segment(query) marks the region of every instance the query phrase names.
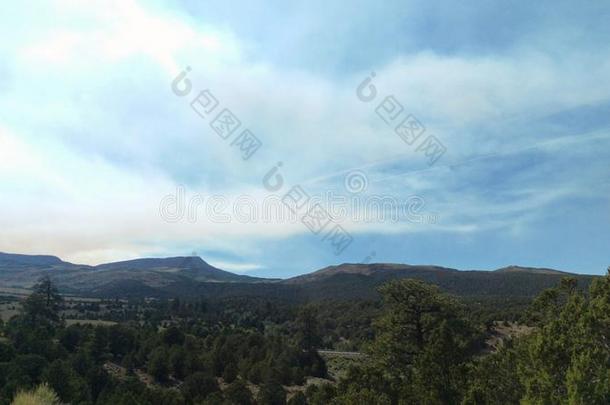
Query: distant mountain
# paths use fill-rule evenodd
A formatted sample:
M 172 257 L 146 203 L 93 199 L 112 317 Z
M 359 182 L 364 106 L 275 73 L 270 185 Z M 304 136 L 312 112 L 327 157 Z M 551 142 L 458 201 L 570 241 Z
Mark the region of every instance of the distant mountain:
M 339 275 L 358 275 L 379 278 L 393 278 L 397 275 L 403 275 L 433 272 L 455 272 L 459 270 L 436 266 L 422 265 L 417 266 L 404 264 L 381 263 L 379 264 L 344 264 L 336 266 L 329 266 L 314 272 L 284 280 L 283 283 L 290 284 L 300 284 L 321 281 Z
M 62 261 L 59 257 L 44 255 L 27 255 L 4 253 L 0 253 L 0 286 L 5 287 L 29 287 L 45 274 L 49 274 L 53 276 L 70 277 L 87 269 L 91 266 L 82 266 Z
M 314 272 L 282 281 L 282 284 L 297 287 L 311 299 L 336 298 L 353 298 L 357 297 L 372 298 L 377 297 L 376 288 L 387 281 L 404 278 L 413 278 L 437 285 L 446 292 L 460 296 L 481 297 L 509 297 L 530 298 L 547 288 L 557 285 L 561 278 L 567 276 L 577 277 L 581 287 L 586 288 L 595 276 L 580 275 L 549 269 L 541 269 L 513 266 L 493 271 L 463 270 L 427 265 L 383 264 L 344 264 L 336 266 L 330 266 Z
M 48 255 L 30 255 L 16 254 L 4 253 L 0 252 L 0 266 L 56 266 L 54 265 L 68 264 L 57 257 Z
M 96 266 L 94 270 L 103 271 L 130 270 L 139 271 L 143 270 L 178 274 L 199 281 L 224 282 L 251 282 L 264 280 L 243 275 L 239 275 L 213 267 L 198 256 L 188 256 L 186 257 L 154 258 L 147 258 L 125 261 L 109 263 Z
M 42 276 L 49 275 L 57 282 L 61 290 L 76 293 L 83 293 L 121 291 L 128 295 L 130 290 L 141 292 L 153 293 L 171 286 L 173 290 L 179 290 L 180 286 L 184 288 L 198 282 L 233 283 L 254 283 L 268 280 L 227 272 L 212 266 L 199 257 L 148 258 L 103 264 L 96 266 L 78 265 L 63 261 L 55 256 L 35 256 L 0 253 L 0 286 L 29 288 Z
M 81 295 L 108 297 L 202 297 L 210 299 L 241 296 L 269 298 L 279 298 L 295 302 L 326 299 L 353 299 L 358 298 L 373 299 L 378 297 L 377 288 L 382 284 L 393 279 L 412 278 L 435 284 L 448 293 L 466 297 L 493 298 L 531 298 L 547 288 L 553 287 L 565 276 L 577 277 L 580 287 L 586 288 L 595 276 L 579 275 L 552 269 L 511 266 L 491 271 L 464 270 L 428 265 L 415 265 L 380 263 L 372 264 L 344 264 L 328 267 L 303 275 L 283 280 L 258 278 L 234 274 L 212 266 L 199 257 L 145 258 L 91 266 L 72 264 L 53 256 L 31 256 L 0 253 L 0 287 L 30 287 L 42 276 L 48 274 L 56 281 L 61 291 Z
M 522 267 L 520 266 L 511 265 L 506 267 L 495 270 L 495 272 L 501 273 L 502 272 L 507 273 L 512 272 L 516 272 L 538 274 L 552 274 L 566 276 L 572 276 L 575 274 L 566 272 L 553 269 L 545 268 Z

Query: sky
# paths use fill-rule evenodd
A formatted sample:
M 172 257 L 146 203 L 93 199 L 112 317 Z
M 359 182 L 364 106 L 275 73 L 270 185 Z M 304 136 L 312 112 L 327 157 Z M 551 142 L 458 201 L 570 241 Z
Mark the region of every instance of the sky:
M 510 265 L 554 268 L 581 273 L 604 274 L 610 260 L 610 4 L 602 2 L 514 1 L 498 6 L 491 2 L 379 1 L 209 1 L 58 0 L 6 3 L 0 18 L 0 252 L 52 254 L 70 262 L 92 264 L 136 258 L 197 255 L 221 269 L 257 276 L 288 277 L 336 264 L 384 262 L 439 265 L 461 269 L 494 269 Z M 229 113 L 240 127 L 220 125 Z

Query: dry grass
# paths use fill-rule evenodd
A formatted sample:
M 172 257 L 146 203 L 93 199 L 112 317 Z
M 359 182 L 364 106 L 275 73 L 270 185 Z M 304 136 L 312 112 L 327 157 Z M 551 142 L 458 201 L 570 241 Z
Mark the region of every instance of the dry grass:
M 510 338 L 516 338 L 530 334 L 535 328 L 512 322 L 503 323 L 505 322 L 496 322 L 489 337 L 486 341 L 488 351 L 495 352 L 502 344 L 505 339 Z
M 23 391 L 18 393 L 13 400 L 12 405 L 59 405 L 60 401 L 56 393 L 45 383 L 38 386 L 35 390 L 31 391 Z

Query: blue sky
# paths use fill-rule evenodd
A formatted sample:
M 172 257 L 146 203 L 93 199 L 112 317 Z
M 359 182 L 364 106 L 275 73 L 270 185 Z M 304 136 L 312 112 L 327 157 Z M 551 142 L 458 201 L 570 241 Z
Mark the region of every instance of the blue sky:
M 392 262 L 441 265 L 463 269 L 492 269 L 514 264 L 602 274 L 609 264 L 610 231 L 610 5 L 599 2 L 512 2 L 499 6 L 489 2 L 365 1 L 303 2 L 259 1 L 56 1 L 3 4 L 0 26 L 0 251 L 55 254 L 73 262 L 94 263 L 148 256 L 198 255 L 223 269 L 261 276 L 285 277 L 344 262 Z M 362 220 L 362 205 L 333 215 L 333 221 L 350 234 L 354 241 L 338 256 L 324 237 L 328 227 L 315 236 L 301 221 L 264 220 L 253 215 L 246 220 L 231 208 L 245 199 L 260 213 L 262 202 L 281 198 L 296 184 L 313 196 L 329 194 L 354 201 L 392 200 L 401 210 L 418 200 L 416 219 L 377 220 L 386 209 L 374 206 L 364 213 L 378 218 Z M 247 161 L 231 141 L 223 140 L 209 127 L 213 116 L 200 118 L 188 104 L 204 88 L 212 92 L 223 108 L 228 108 L 263 144 Z M 424 153 L 405 143 L 376 113 L 376 106 L 390 94 L 427 128 L 423 137 L 434 135 L 447 150 L 431 167 Z M 224 221 L 202 208 L 192 221 L 186 215 L 172 222 L 159 213 L 164 201 L 183 190 L 186 209 L 198 199 L 222 201 L 228 206 Z M 357 98 L 356 87 L 373 72 L 378 96 L 372 103 Z M 175 96 L 170 83 L 188 66 L 192 90 L 187 97 Z M 284 186 L 276 192 L 263 188 L 262 179 L 279 161 Z M 346 178 L 355 173 L 365 179 L 365 187 L 357 192 L 346 187 Z

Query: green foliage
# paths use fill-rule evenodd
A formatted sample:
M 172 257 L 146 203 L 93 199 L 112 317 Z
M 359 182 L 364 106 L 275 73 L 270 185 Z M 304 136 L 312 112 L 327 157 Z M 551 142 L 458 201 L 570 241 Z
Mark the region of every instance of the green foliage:
M 548 299 L 538 305 L 547 316 L 538 329 L 526 342 L 525 359 L 520 364 L 519 371 L 525 386 L 524 403 L 571 403 L 604 404 L 610 402 L 610 350 L 609 346 L 610 332 L 608 320 L 610 312 L 610 275 L 602 279 L 595 280 L 590 289 L 588 297 L 576 289 L 573 281 L 565 280 L 559 287 L 546 293 L 543 297 L 551 296 L 555 299 Z
M 283 388 L 279 383 L 274 381 L 269 382 L 265 383 L 261 386 L 258 394 L 256 399 L 258 405 L 286 405 L 286 393 Z
M 524 387 L 519 377 L 517 368 L 519 363 L 519 359 L 522 355 L 514 346 L 512 341 L 507 341 L 497 352 L 482 357 L 476 358 L 470 366 L 469 375 L 470 386 L 469 386 L 462 404 L 481 405 L 509 405 L 513 404 L 518 405 L 524 393 Z
M 337 383 L 308 383 L 305 393 L 292 394 L 289 405 L 516 404 L 610 404 L 610 275 L 593 281 L 587 293 L 572 278 L 562 280 L 557 286 L 541 293 L 525 311 L 522 300 L 507 308 L 502 302 L 480 300 L 468 301 L 466 307 L 436 287 L 420 281 L 404 279 L 390 282 L 379 289 L 384 305 L 370 301 L 324 302 L 299 308 L 265 300 L 243 298 L 206 304 L 184 300 L 139 302 L 133 318 L 111 326 L 74 325 L 66 327 L 58 320 L 62 305 L 50 280 L 43 280 L 24 302 L 24 312 L 2 327 L 0 339 L 0 405 L 7 405 L 19 398 L 34 398 L 33 388 L 45 382 L 61 403 L 88 404 L 186 404 L 243 405 L 287 404 L 286 385 L 304 385 L 308 376 L 328 378 L 326 363 L 317 350 L 325 345 L 355 349 L 365 348 L 368 355 L 344 362 Z M 535 327 L 522 336 L 504 339 L 495 351 L 484 350 L 483 339 L 497 329 L 510 329 L 505 319 L 525 319 Z M 122 304 L 114 301 L 103 305 L 119 309 Z M 250 387 L 256 384 L 254 400 Z
M 477 336 L 475 330 L 463 316 L 459 304 L 448 296 L 441 294 L 437 287 L 415 280 L 404 279 L 388 283 L 380 289 L 386 310 L 376 322 L 377 334 L 371 349 L 374 361 L 393 387 L 393 394 L 395 401 L 400 398 L 423 403 L 454 403 L 459 402 L 461 388 L 464 383 L 463 375 L 467 361 L 475 345 Z
M 61 401 L 66 403 L 101 404 L 197 404 L 205 403 L 224 404 L 254 404 L 253 396 L 246 384 L 250 376 L 262 388 L 260 400 L 266 403 L 285 403 L 285 394 L 281 385 L 303 383 L 307 375 L 326 376 L 325 362 L 315 350 L 303 351 L 296 343 L 296 335 L 286 336 L 280 333 L 263 334 L 257 328 L 240 328 L 234 324 L 224 325 L 223 321 L 206 319 L 218 313 L 212 311 L 203 319 L 185 323 L 177 320 L 164 328 L 159 328 L 147 323 L 125 323 L 108 326 L 74 325 L 66 327 L 60 323 L 42 322 L 44 311 L 36 311 L 37 324 L 26 320 L 35 316 L 25 310 L 22 316 L 11 321 L 3 330 L 9 339 L 0 341 L 0 405 L 6 405 L 16 392 L 28 388 L 45 381 L 56 391 Z M 151 317 L 162 319 L 167 308 L 154 302 L 145 309 Z M 48 286 L 35 291 L 29 302 L 46 302 L 42 291 L 55 291 Z M 192 316 L 190 302 L 180 302 L 180 312 Z M 220 375 L 229 386 L 221 393 L 217 380 Z M 274 306 L 265 305 L 266 316 L 273 313 Z M 53 299 L 51 294 L 50 302 L 62 302 Z M 50 308 L 57 310 L 54 303 Z
M 183 345 L 185 338 L 184 333 L 180 329 L 175 326 L 172 326 L 163 332 L 162 337 L 164 343 L 169 346 L 174 345 Z
M 23 303 L 24 320 L 33 326 L 56 326 L 60 321 L 58 313 L 59 305 L 63 300 L 49 276 L 43 276 L 33 288 L 33 292 Z
M 322 340 L 320 336 L 318 324 L 316 316 L 317 315 L 314 308 L 310 306 L 304 306 L 299 312 L 296 319 L 297 329 L 297 334 L 296 338 L 299 346 L 304 350 L 311 350 L 321 346 Z
M 71 326 L 59 332 L 59 341 L 65 349 L 70 352 L 74 352 L 78 345 L 82 342 L 83 336 L 82 330 L 76 326 Z
M 440 293 L 437 288 L 414 280 L 402 280 L 389 283 L 380 289 L 384 302 L 384 313 L 375 323 L 377 330 L 375 339 L 370 348 L 372 357 L 369 362 L 350 370 L 340 382 L 334 402 L 348 404 L 386 402 L 390 403 L 455 404 L 610 404 L 610 275 L 593 281 L 587 296 L 579 289 L 575 279 L 569 278 L 562 280 L 557 287 L 546 291 L 536 298 L 527 312 L 527 317 L 537 328 L 528 336 L 505 341 L 497 352 L 481 356 L 475 350 L 480 347 L 480 331 L 487 328 L 476 328 L 453 299 Z
M 330 403 L 337 395 L 337 391 L 333 385 L 329 384 L 323 384 L 321 385 L 312 385 L 308 386 L 306 390 L 306 394 L 307 400 L 310 405 L 326 405 Z
M 48 366 L 43 374 L 43 380 L 47 382 L 64 402 L 75 403 L 88 400 L 88 393 L 86 381 L 74 372 L 71 364 L 65 360 L 57 359 Z
M 233 405 L 253 405 L 253 400 L 252 395 L 250 391 L 244 382 L 240 380 L 236 380 L 228 386 L 224 393 L 227 403 Z
M 333 399 L 332 404 L 335 405 L 391 405 L 392 403 L 388 395 L 381 393 L 377 390 L 373 390 L 366 388 L 358 388 L 354 386 L 350 386 L 348 390 Z
M 235 363 L 231 363 L 227 364 L 223 371 L 222 376 L 222 377 L 225 382 L 230 384 L 230 383 L 234 382 L 237 377 L 238 371 L 237 367 L 236 367 Z
M 170 349 L 169 360 L 170 369 L 174 377 L 181 380 L 187 375 L 187 363 L 188 363 L 186 350 L 180 346 L 175 346 Z
M 211 394 L 219 391 L 219 386 L 214 378 L 202 372 L 196 372 L 186 378 L 181 389 L 185 398 L 193 403 L 204 399 Z
M 168 379 L 170 370 L 168 354 L 166 347 L 157 347 L 151 354 L 147 364 L 147 370 L 149 374 L 153 376 L 156 380 L 160 382 L 164 382 Z
M 531 335 L 507 345 L 496 353 L 474 363 L 468 395 L 464 403 L 473 404 L 603 404 L 610 403 L 610 272 L 606 277 L 595 280 L 591 285 L 588 296 L 581 292 L 573 279 L 565 279 L 555 288 L 545 291 L 533 302 L 528 315 L 537 328 Z

